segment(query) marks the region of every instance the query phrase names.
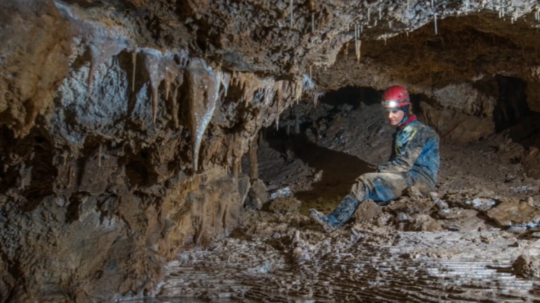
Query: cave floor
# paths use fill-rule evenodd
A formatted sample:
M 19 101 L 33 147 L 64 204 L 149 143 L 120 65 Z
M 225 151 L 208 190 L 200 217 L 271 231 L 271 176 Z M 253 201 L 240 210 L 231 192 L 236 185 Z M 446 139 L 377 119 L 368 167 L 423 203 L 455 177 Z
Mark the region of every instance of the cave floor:
M 350 223 L 335 233 L 326 234 L 307 217 L 307 209 L 314 207 L 324 211 L 330 211 L 346 193 L 357 175 L 369 170 L 368 164 L 353 156 L 310 143 L 298 136 L 286 140 L 273 140 L 269 137 L 259 148 L 259 164 L 261 176 L 273 191 L 289 186 L 293 195 L 272 200 L 261 211 L 247 210 L 243 225 L 226 238 L 217 240 L 207 248 L 185 252 L 168 264 L 165 282 L 155 297 L 144 302 L 335 302 L 349 301 L 362 302 L 437 302 L 446 301 L 527 302 L 540 300 L 540 282 L 523 278 L 514 262 L 520 255 L 535 256 L 540 255 L 540 245 L 534 228 L 517 233 L 499 225 L 482 210 L 461 209 L 465 215 L 446 218 L 440 218 L 430 198 L 405 196 L 385 207 L 379 207 L 369 201 L 363 203 Z M 495 155 L 493 146 L 500 146 L 504 140 L 497 136 L 484 142 L 464 147 L 441 145 L 442 167 L 436 192 L 456 209 L 459 201 L 477 197 L 489 197 L 502 201 L 506 196 L 533 201 L 537 190 L 536 180 L 520 179 L 503 181 L 521 172 L 509 159 L 513 155 L 500 151 Z M 405 213 L 409 219 L 403 223 L 398 220 L 397 213 Z

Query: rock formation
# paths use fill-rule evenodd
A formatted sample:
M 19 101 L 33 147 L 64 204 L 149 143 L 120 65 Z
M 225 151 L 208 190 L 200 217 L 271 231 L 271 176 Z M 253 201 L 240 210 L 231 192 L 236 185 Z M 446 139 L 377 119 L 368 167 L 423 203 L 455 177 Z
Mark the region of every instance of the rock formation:
M 99 302 L 152 294 L 164 277 L 164 263 L 189 248 L 204 247 L 213 240 L 227 235 L 242 222 L 243 206 L 252 181 L 239 171 L 241 161 L 262 127 L 279 127 L 279 115 L 297 102 L 316 102 L 322 93 L 349 85 L 381 89 L 392 84 L 406 84 L 414 94 L 424 95 L 423 117 L 451 142 L 470 143 L 495 132 L 498 124 L 521 118 L 525 111 L 540 109 L 540 97 L 534 88 L 540 81 L 538 3 L 530 1 L 369 1 L 263 0 L 259 1 L 155 0 L 0 0 L 0 154 L 3 166 L 0 172 L 0 302 Z M 508 80 L 496 76 L 519 78 L 526 95 L 513 98 L 526 101 L 496 107 Z M 538 163 L 537 151 L 528 151 L 528 162 Z

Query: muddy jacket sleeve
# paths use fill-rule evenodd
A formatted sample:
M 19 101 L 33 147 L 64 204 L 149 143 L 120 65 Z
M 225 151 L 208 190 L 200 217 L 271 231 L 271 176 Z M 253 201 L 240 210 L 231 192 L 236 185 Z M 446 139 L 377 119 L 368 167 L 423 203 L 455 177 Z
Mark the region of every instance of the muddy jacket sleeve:
M 394 156 L 392 160 L 378 167 L 379 172 L 392 173 L 409 172 L 427 144 L 429 138 L 422 131 L 412 127 L 407 127 L 398 133 L 394 145 Z

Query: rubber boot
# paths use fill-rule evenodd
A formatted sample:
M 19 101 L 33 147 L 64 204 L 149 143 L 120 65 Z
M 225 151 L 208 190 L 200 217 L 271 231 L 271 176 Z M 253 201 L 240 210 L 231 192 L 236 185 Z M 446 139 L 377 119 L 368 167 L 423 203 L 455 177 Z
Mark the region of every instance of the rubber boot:
M 329 233 L 334 231 L 342 226 L 354 213 L 361 202 L 354 197 L 353 195 L 349 194 L 343 199 L 335 210 L 331 213 L 329 215 L 325 215 L 313 209 L 310 210 L 312 218 L 323 227 L 325 231 Z
M 352 217 L 357 209 L 361 202 L 358 200 L 351 193 L 342 200 L 338 206 L 333 212 L 328 215 L 334 218 L 337 222 L 339 228 Z
M 334 217 L 328 216 L 314 209 L 310 209 L 310 214 L 311 218 L 315 220 L 327 233 L 330 233 L 334 231 L 338 228 L 339 228 L 337 221 Z

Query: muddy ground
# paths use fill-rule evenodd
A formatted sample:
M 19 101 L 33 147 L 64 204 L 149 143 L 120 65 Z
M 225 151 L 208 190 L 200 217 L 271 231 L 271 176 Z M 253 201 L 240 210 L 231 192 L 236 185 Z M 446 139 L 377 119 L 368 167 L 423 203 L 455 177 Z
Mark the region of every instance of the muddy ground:
M 168 265 L 166 280 L 152 302 L 308 302 L 360 301 L 369 302 L 430 302 L 453 301 L 516 302 L 540 300 L 540 284 L 536 280 L 540 275 L 537 258 L 540 254 L 540 229 L 538 225 L 540 218 L 540 181 L 527 176 L 527 166 L 524 160 L 529 147 L 511 140 L 512 128 L 486 137 L 473 144 L 460 145 L 441 139 L 441 168 L 436 189 L 428 195 L 410 191 L 383 208 L 366 200 L 346 226 L 328 235 L 308 217 L 308 209 L 313 208 L 327 212 L 331 211 L 347 193 L 354 179 L 389 158 L 392 130 L 385 125 L 380 108 L 375 104 L 354 107 L 349 104 L 322 103 L 316 108 L 297 108 L 285 113 L 279 130 L 267 129 L 263 132 L 258 151 L 259 173 L 267 188 L 269 200 L 260 210 L 248 210 L 242 225 L 229 237 L 211 244 L 209 248 L 185 252 Z M 249 173 L 249 160 L 244 158 L 243 171 Z

